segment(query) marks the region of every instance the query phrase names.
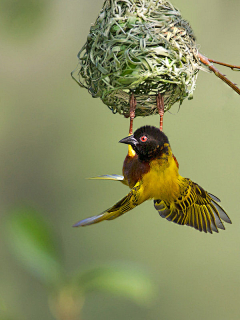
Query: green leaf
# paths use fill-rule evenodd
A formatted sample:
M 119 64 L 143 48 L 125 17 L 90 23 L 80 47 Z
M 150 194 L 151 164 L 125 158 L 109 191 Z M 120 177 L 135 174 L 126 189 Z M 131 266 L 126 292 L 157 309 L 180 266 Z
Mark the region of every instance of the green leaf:
M 118 263 L 119 264 L 104 266 L 100 266 L 84 272 L 75 280 L 80 290 L 84 293 L 95 291 L 101 291 L 124 297 L 130 299 L 139 304 L 143 305 L 148 305 L 154 298 L 156 296 L 157 290 L 156 286 L 151 279 L 148 273 L 142 269 L 135 265 Z
M 57 239 L 55 236 L 53 231 L 45 221 L 42 216 L 32 209 L 26 208 L 22 208 L 14 211 L 7 222 L 6 229 L 6 238 L 12 252 L 15 256 L 23 265 L 23 266 L 46 285 L 52 285 L 59 281 L 62 273 L 62 268 L 61 264 L 60 251 L 57 244 Z

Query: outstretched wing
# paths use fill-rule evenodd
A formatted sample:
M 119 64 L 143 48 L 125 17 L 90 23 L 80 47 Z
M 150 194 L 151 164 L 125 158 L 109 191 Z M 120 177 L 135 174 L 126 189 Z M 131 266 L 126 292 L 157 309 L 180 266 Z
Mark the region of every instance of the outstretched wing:
M 73 225 L 74 227 L 90 225 L 93 224 L 98 223 L 104 220 L 112 220 L 131 210 L 135 207 L 140 204 L 145 200 L 143 196 L 143 193 L 142 182 L 138 182 L 131 190 L 130 193 L 118 202 L 112 207 L 100 214 L 80 221 Z
M 160 216 L 181 225 L 187 225 L 193 227 L 198 230 L 211 233 L 213 232 L 218 232 L 218 229 L 225 229 L 223 222 L 231 223 L 231 221 L 224 209 L 217 203 L 221 201 L 213 195 L 207 192 L 198 185 L 190 180 L 186 178 L 182 178 L 180 185 L 180 197 L 170 204 L 165 202 L 161 200 L 154 200 L 154 205 Z

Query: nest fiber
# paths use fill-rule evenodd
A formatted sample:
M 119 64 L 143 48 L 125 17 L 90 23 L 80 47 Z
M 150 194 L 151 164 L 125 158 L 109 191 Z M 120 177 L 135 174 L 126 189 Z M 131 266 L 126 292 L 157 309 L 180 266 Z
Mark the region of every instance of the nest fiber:
M 168 1 L 162 0 L 106 0 L 100 13 L 95 23 L 91 28 L 85 44 L 78 54 L 79 62 L 73 76 L 80 86 L 87 88 L 93 97 L 99 97 L 114 112 L 129 116 L 129 94 L 133 91 L 137 100 L 136 116 L 147 116 L 156 113 L 156 95 L 160 92 L 164 97 L 165 111 L 169 110 L 175 102 L 181 102 L 186 98 L 192 98 L 195 87 L 198 72 L 201 68 L 194 34 L 188 22 L 182 19 L 180 12 Z

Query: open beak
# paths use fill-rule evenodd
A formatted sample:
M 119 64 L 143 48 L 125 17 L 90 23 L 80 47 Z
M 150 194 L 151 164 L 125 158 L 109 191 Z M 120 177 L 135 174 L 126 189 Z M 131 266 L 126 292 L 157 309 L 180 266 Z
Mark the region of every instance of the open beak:
M 133 135 L 132 135 L 130 136 L 129 136 L 120 140 L 119 143 L 122 143 L 130 145 L 133 147 L 136 146 L 137 142 L 138 143 L 136 139 L 135 139 Z

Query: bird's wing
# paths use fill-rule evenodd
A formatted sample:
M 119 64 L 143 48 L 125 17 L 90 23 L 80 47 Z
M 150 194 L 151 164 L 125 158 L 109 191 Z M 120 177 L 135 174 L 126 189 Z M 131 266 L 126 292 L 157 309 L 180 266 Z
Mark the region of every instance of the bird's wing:
M 225 229 L 223 222 L 231 223 L 231 221 L 224 209 L 217 203 L 221 201 L 218 198 L 202 189 L 199 185 L 186 178 L 182 178 L 180 186 L 180 197 L 175 200 L 174 203 L 169 204 L 161 200 L 154 200 L 154 205 L 160 216 L 181 225 L 187 225 L 193 227 L 198 230 L 211 233 L 213 232 L 218 232 L 218 229 Z
M 126 181 L 122 175 L 113 174 L 111 175 L 102 175 L 94 177 L 88 178 L 90 180 L 106 180 L 119 181 L 126 185 L 128 185 L 127 181 Z
M 98 223 L 104 220 L 112 220 L 131 210 L 135 207 L 140 204 L 144 201 L 146 200 L 143 196 L 143 191 L 142 182 L 140 181 L 131 189 L 130 193 L 118 202 L 112 207 L 100 214 L 80 221 L 75 224 L 74 227 L 90 225 L 93 224 Z

